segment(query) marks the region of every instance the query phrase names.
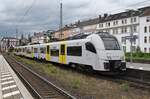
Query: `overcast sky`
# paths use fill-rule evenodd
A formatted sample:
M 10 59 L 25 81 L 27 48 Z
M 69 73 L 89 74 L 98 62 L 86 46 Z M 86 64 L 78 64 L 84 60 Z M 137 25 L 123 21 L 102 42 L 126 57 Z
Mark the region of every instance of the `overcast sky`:
M 24 34 L 36 32 L 50 29 L 50 30 L 59 28 L 59 8 L 60 0 L 0 0 L 0 38 L 4 36 L 15 36 L 15 34 L 16 24 L 18 27 L 19 35 Z M 67 24 L 72 23 L 78 20 L 83 20 L 96 17 L 100 14 L 105 13 L 116 13 L 120 11 L 116 10 L 121 8 L 122 11 L 128 8 L 133 8 L 141 7 L 150 5 L 150 2 L 142 3 L 139 4 L 135 6 L 134 4 L 144 1 L 146 0 L 62 0 L 63 4 L 63 24 Z M 25 12 L 27 12 L 27 15 L 25 15 Z M 133 6 L 129 7 L 129 5 Z

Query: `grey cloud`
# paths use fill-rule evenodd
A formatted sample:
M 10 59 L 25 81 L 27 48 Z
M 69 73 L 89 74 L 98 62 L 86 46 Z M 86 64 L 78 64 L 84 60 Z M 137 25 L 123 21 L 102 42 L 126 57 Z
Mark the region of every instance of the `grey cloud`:
M 36 31 L 40 31 L 50 29 L 58 29 L 59 25 L 59 13 L 60 7 L 59 9 L 60 0 L 34 0 L 36 1 L 34 5 L 27 15 L 25 16 L 23 21 L 19 21 L 22 17 L 27 9 L 31 4 L 33 0 L 0 0 L 0 25 L 0 36 L 3 36 L 7 34 L 6 33 L 15 35 L 15 29 L 16 25 L 18 25 L 19 31 L 20 34 L 25 33 L 30 33 Z M 63 0 L 63 20 L 64 24 L 68 24 L 74 22 L 78 20 L 82 20 L 95 17 L 102 13 L 103 13 L 122 7 L 124 7 L 130 4 L 134 4 L 135 2 L 139 2 L 144 0 L 136 1 L 138 0 Z

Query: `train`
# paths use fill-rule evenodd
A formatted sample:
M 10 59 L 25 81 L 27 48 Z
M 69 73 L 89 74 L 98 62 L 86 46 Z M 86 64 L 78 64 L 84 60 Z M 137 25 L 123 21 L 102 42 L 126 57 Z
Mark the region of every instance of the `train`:
M 23 46 L 19 46 L 15 47 L 15 52 L 13 52 L 17 55 L 25 56 L 25 57 L 48 61 L 67 65 L 73 67 L 80 66 L 85 68 L 86 69 L 90 69 L 96 71 L 108 73 L 116 73 L 125 72 L 126 70 L 126 64 L 125 57 L 123 49 L 121 45 L 118 41 L 116 37 L 108 33 L 102 32 L 95 32 L 97 33 L 88 34 L 84 34 L 68 38 L 67 40 L 51 42 L 50 43 L 38 44 L 29 45 Z

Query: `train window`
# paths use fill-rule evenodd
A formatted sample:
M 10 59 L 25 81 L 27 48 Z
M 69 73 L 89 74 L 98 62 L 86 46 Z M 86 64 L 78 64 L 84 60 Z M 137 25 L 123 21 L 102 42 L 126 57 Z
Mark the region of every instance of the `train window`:
M 51 49 L 51 56 L 59 56 L 59 50 L 57 49 Z
M 34 53 L 38 53 L 38 48 L 34 48 Z
M 93 44 L 89 42 L 88 42 L 84 45 L 86 45 L 86 50 L 90 51 L 91 52 L 96 53 L 96 50 Z
M 31 50 L 29 49 L 27 49 L 26 52 L 27 54 L 31 54 Z
M 65 44 L 61 45 L 61 55 L 65 55 L 65 45 L 63 45 Z
M 20 49 L 19 47 L 18 52 L 21 52 L 21 48 Z
M 41 47 L 40 49 L 40 53 L 43 53 L 44 54 L 46 50 L 46 48 L 45 47 Z
M 82 46 L 69 46 L 71 47 L 67 47 L 67 55 L 70 56 L 82 56 Z
M 120 50 L 120 47 L 118 42 L 116 38 L 111 36 L 109 37 L 101 37 L 104 43 L 104 46 L 106 50 Z

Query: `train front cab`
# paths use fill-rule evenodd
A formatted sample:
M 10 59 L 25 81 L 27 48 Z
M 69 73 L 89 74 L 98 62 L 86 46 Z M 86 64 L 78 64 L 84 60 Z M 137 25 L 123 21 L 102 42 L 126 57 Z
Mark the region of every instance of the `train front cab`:
M 126 71 L 126 65 L 124 57 L 124 53 L 121 46 L 118 41 L 115 37 L 109 34 L 95 35 L 95 33 L 92 37 L 91 35 L 92 39 L 91 42 L 92 42 L 96 49 L 97 54 L 99 63 L 94 66 L 93 67 L 94 70 L 99 71 L 106 73 L 109 73 L 122 72 Z

